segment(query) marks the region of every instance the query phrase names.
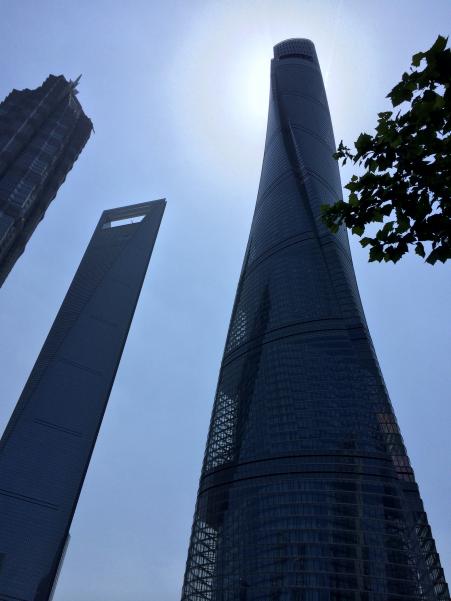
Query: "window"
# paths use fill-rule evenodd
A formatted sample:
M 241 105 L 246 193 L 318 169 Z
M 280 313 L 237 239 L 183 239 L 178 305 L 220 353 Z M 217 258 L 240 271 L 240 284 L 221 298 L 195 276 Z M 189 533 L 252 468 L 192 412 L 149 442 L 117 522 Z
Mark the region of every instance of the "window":
M 140 215 L 132 216 L 124 218 L 116 219 L 102 223 L 102 229 L 106 229 L 110 228 L 123 226 L 138 223 L 142 221 L 146 215 Z

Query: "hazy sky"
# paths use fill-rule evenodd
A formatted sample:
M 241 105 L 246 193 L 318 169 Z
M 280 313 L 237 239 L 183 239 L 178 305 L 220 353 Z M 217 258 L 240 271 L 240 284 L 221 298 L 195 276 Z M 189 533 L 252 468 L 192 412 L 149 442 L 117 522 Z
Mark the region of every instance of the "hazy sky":
M 37 87 L 49 73 L 75 78 L 82 73 L 78 96 L 96 130 L 0 292 L 0 399 L 0 427 L 4 427 L 17 400 L 103 209 L 165 197 L 168 205 L 71 531 L 72 537 L 54 601 L 175 601 L 179 599 L 199 475 L 221 357 L 255 200 L 263 150 L 272 45 L 287 37 L 308 37 L 315 42 L 325 80 L 336 138 L 351 143 L 362 130 L 372 130 L 378 112 L 387 108 L 386 94 L 409 66 L 412 53 L 429 47 L 439 33 L 447 35 L 451 27 L 451 1 L 272 0 L 250 1 L 0 0 L 1 99 L 13 88 Z M 451 577 L 450 504 L 450 327 L 451 284 L 450 267 L 425 265 L 419 257 L 409 257 L 396 266 L 367 263 L 366 252 L 352 239 L 353 256 L 363 302 L 377 352 L 420 487 L 442 560 Z

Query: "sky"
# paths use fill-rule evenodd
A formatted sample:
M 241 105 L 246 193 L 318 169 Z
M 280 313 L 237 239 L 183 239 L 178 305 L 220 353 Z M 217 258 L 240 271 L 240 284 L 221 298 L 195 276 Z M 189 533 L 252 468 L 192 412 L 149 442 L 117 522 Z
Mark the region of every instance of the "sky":
M 71 530 L 71 540 L 53 601 L 170 601 L 179 600 L 199 476 L 219 367 L 256 197 L 264 144 L 269 86 L 269 67 L 273 44 L 290 37 L 308 37 L 315 43 L 325 81 L 336 139 L 351 143 L 361 131 L 372 131 L 378 112 L 388 109 L 386 95 L 408 67 L 413 53 L 429 48 L 438 35 L 451 33 L 451 0 L 381 0 L 377 2 L 315 0 L 167 1 L 143 0 L 0 0 L 0 99 L 13 88 L 35 88 L 51 73 L 74 79 L 81 73 L 78 98 L 96 130 L 0 292 L 0 430 L 6 425 L 103 209 L 167 197 L 167 207 Z M 382 369 L 414 469 L 446 573 L 451 577 L 451 529 L 449 459 L 451 455 L 450 350 L 451 279 L 449 266 L 429 266 L 413 255 L 395 265 L 367 263 L 367 254 L 352 237 L 351 248 L 362 299 Z M 343 183 L 352 175 L 349 166 L 342 170 Z

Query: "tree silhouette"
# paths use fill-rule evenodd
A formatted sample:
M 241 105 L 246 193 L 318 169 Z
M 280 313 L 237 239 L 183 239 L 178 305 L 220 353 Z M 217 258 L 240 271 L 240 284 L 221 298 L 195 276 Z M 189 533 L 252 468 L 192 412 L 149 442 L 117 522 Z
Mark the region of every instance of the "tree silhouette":
M 362 133 L 355 142 L 355 153 L 341 142 L 334 156 L 344 164 L 349 160 L 365 169 L 362 175 L 353 175 L 345 187 L 349 192 L 348 202 L 340 201 L 332 205 L 323 205 L 323 219 L 332 231 L 337 231 L 340 224 L 344 223 L 355 234 L 361 237 L 360 245 L 369 247 L 369 261 L 397 261 L 411 248 L 429 263 L 444 262 L 451 256 L 451 52 L 447 45 L 448 38 L 440 35 L 429 50 L 413 55 L 410 73 L 404 73 L 401 80 L 387 96 L 396 111 L 379 112 L 375 134 Z M 382 224 L 373 237 L 364 236 L 365 228 L 372 223 Z

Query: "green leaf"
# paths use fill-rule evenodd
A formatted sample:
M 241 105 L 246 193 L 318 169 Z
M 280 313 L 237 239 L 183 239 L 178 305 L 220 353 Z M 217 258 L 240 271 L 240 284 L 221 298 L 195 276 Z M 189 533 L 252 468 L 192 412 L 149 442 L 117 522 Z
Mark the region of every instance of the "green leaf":
M 419 52 L 412 56 L 412 64 L 414 67 L 418 67 L 420 65 L 421 61 L 425 56 L 426 55 L 422 52 Z
M 403 216 L 398 217 L 398 225 L 397 230 L 399 233 L 403 233 L 407 231 L 408 230 L 410 225 L 410 221 L 408 217 L 405 215 L 401 215 Z
M 354 225 L 351 230 L 353 234 L 360 236 L 364 233 L 365 227 L 361 225 Z
M 416 245 L 415 249 L 415 253 L 419 255 L 424 258 L 425 257 L 425 253 L 424 246 L 421 242 L 418 242 Z
M 386 111 L 378 113 L 379 120 L 387 120 L 392 116 L 393 112 L 391 111 Z
M 379 209 L 375 209 L 373 212 L 373 221 L 378 222 L 382 222 L 383 220 L 383 215 L 381 210 Z
M 369 262 L 373 262 L 376 261 L 381 262 L 384 258 L 384 253 L 381 247 L 379 246 L 373 246 L 370 251 L 369 256 Z
M 365 154 L 369 149 L 370 151 L 371 147 L 373 140 L 372 136 L 366 133 L 361 133 L 357 139 L 355 143 L 355 146 L 357 150 L 359 155 Z
M 348 202 L 351 207 L 357 207 L 359 203 L 359 200 L 355 192 L 353 191 L 352 191 L 349 196 Z
M 344 223 L 354 234 L 359 236 L 362 247 L 368 247 L 370 261 L 399 261 L 410 249 L 430 263 L 451 260 L 451 212 L 449 208 L 449 192 L 451 177 L 451 51 L 447 46 L 447 37 L 438 36 L 433 46 L 427 51 L 414 53 L 410 72 L 404 73 L 388 95 L 393 106 L 402 105 L 398 110 L 378 112 L 375 134 L 362 133 L 356 138 L 354 155 L 341 141 L 335 156 L 344 164 L 347 158 L 359 167 L 359 175 L 353 175 L 345 186 L 349 193 L 348 203 L 340 202 L 332 206 L 330 212 L 325 213 L 324 222 L 334 231 L 338 231 L 338 224 Z M 382 223 L 374 238 L 364 237 L 366 226 L 375 222 Z M 432 245 L 432 253 L 425 250 L 426 242 Z
M 387 96 L 392 102 L 392 106 L 395 107 L 405 101 L 411 100 L 413 94 L 412 90 L 408 89 L 404 81 L 396 85 L 392 90 Z
M 439 53 L 445 50 L 447 44 L 448 38 L 441 35 L 438 35 L 438 36 L 436 40 L 433 45 L 428 52 L 433 53 Z
M 393 209 L 393 208 L 392 204 L 388 203 L 389 204 L 385 204 L 380 207 L 381 213 L 385 216 L 389 216 L 391 213 Z

